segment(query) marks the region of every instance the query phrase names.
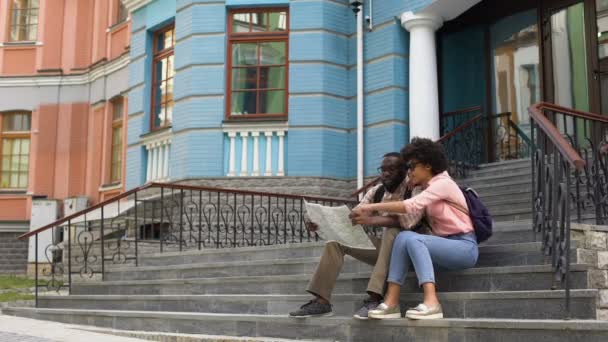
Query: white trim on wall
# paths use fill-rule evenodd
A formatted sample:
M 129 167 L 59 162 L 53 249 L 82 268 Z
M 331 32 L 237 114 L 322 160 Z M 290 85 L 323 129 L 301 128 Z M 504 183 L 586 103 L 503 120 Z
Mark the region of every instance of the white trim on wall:
M 10 77 L 0 77 L 0 88 L 5 87 L 28 87 L 51 86 L 62 86 L 85 85 L 89 84 L 100 78 L 108 76 L 119 70 L 128 66 L 130 62 L 130 58 L 128 54 L 126 54 L 121 57 L 97 67 L 86 73 L 76 75 L 54 76 L 32 76 L 22 77 L 18 76 Z

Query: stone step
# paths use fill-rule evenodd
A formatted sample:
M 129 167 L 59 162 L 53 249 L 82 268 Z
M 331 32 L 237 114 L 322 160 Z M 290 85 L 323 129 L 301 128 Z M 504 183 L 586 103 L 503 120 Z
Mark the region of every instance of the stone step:
M 117 295 L 95 296 L 72 295 L 68 296 L 39 296 L 39 308 L 87 309 L 92 310 L 136 310 L 182 312 L 196 312 L 242 314 L 285 315 L 310 300 L 311 296 L 307 294 L 297 295 L 237 295 L 146 295 L 124 296 Z M 559 319 L 563 317 L 565 292 L 561 290 L 546 290 L 542 291 L 482 292 L 465 292 L 439 293 L 445 318 L 506 318 L 529 319 Z M 571 318 L 595 319 L 597 290 L 571 290 Z M 361 294 L 335 294 L 332 298 L 333 311 L 334 315 L 347 316 L 351 315 L 360 307 L 365 296 Z M 422 301 L 422 293 L 403 293 L 401 297 L 402 312 Z
M 116 294 L 114 295 L 171 294 L 283 294 L 303 293 L 310 278 L 310 273 L 304 274 L 268 276 L 249 276 L 179 279 L 111 281 L 82 283 L 73 281 L 71 294 L 94 295 Z M 530 266 L 509 266 L 476 268 L 455 272 L 438 272 L 436 277 L 438 291 L 449 292 L 480 291 L 511 291 L 544 290 L 552 288 L 554 275 L 551 265 L 534 265 Z M 341 274 L 336 284 L 335 293 L 364 293 L 369 279 L 369 272 L 366 273 L 351 273 Z M 572 289 L 588 288 L 588 266 L 581 264 L 571 264 L 570 283 Z M 410 273 L 403 287 L 405 292 L 417 292 L 418 286 L 415 275 Z
M 288 249 L 275 249 L 276 253 L 272 259 L 251 260 L 246 253 L 241 253 L 242 259 L 229 261 L 223 260 L 216 260 L 191 264 L 184 264 L 161 266 L 149 266 L 114 268 L 109 270 L 105 276 L 105 280 L 139 280 L 199 278 L 264 275 L 311 274 L 315 270 L 323 249 L 323 244 L 317 244 L 305 247 L 295 247 Z M 479 247 L 480 253 L 476 267 L 516 266 L 523 265 L 537 265 L 550 263 L 551 259 L 541 254 L 541 242 L 532 242 L 504 245 L 483 245 Z M 355 273 L 372 271 L 370 266 L 347 256 L 342 269 L 343 273 Z M 295 258 L 287 254 L 298 248 L 310 248 L 311 257 Z M 572 262 L 577 264 L 576 249 L 571 254 L 573 258 Z M 577 242 L 572 242 L 573 250 Z
M 75 324 L 82 324 L 121 330 L 129 330 L 185 333 L 190 334 L 199 334 L 298 339 L 317 339 L 326 340 L 330 336 L 332 341 L 366 342 L 373 341 L 457 341 L 569 341 L 604 342 L 608 333 L 608 322 L 589 320 L 537 320 L 472 318 L 468 319 L 448 319 L 413 322 L 405 319 L 375 321 L 360 321 L 347 317 L 331 317 L 304 319 L 294 319 L 280 315 L 217 314 L 137 311 L 54 309 L 17 308 L 4 309 L 4 314 Z
M 468 178 L 461 180 L 457 180 L 457 183 L 462 186 L 465 186 L 475 188 L 486 184 L 501 183 L 516 182 L 526 180 L 532 181 L 531 171 L 527 170 L 522 172 L 515 172 L 507 174 L 500 174 L 488 175 L 472 178 Z
M 264 260 L 280 258 L 293 258 L 310 257 L 320 255 L 309 247 L 316 246 L 321 246 L 325 243 L 321 242 L 308 242 L 292 244 L 280 244 L 269 246 L 260 246 L 218 249 L 214 248 L 181 252 L 176 252 L 156 253 L 142 256 L 139 261 L 140 266 L 152 265 L 150 266 L 175 265 L 194 263 L 211 262 L 215 261 L 224 262 L 234 260 Z M 482 249 L 487 245 L 523 242 L 528 242 L 532 241 L 532 226 L 530 221 L 503 224 L 495 223 L 493 236 L 481 245 Z
M 524 164 L 520 164 L 504 167 L 488 167 L 486 168 L 482 167 L 476 170 L 473 170 L 467 173 L 467 177 L 464 179 L 473 179 L 483 177 L 498 175 L 509 175 L 515 173 L 522 173 L 527 172 L 531 175 L 531 164 L 532 163 L 528 162 Z
M 479 170 L 501 170 L 522 167 L 526 165 L 531 166 L 531 158 L 523 158 L 521 159 L 511 160 L 495 162 L 491 163 L 487 163 L 479 165 Z

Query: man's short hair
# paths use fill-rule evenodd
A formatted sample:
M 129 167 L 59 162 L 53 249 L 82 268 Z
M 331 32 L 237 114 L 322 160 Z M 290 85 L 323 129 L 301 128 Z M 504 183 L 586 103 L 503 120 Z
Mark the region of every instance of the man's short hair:
M 402 155 L 398 152 L 390 152 L 385 154 L 384 153 L 383 158 L 392 157 L 400 158 L 401 156 Z

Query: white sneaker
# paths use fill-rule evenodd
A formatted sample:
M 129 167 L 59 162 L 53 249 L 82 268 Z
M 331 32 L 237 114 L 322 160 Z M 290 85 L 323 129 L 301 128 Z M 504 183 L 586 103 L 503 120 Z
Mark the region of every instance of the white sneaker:
M 395 307 L 390 307 L 384 303 L 380 303 L 377 308 L 368 312 L 368 317 L 374 319 L 401 319 L 401 314 L 399 305 L 393 306 Z
M 433 307 L 429 307 L 423 303 L 422 303 L 417 306 L 408 310 L 407 311 L 405 316 L 410 319 L 417 320 L 422 320 L 439 319 L 443 318 L 443 314 L 441 305 L 439 304 Z

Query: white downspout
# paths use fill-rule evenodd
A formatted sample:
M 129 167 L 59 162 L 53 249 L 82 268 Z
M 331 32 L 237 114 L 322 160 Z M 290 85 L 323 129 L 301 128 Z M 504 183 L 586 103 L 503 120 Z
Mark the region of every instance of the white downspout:
M 357 19 L 357 96 L 357 188 L 359 189 L 363 186 L 364 170 L 364 160 L 363 117 L 363 62 L 363 6 L 361 6 L 361 11 L 356 15 Z

